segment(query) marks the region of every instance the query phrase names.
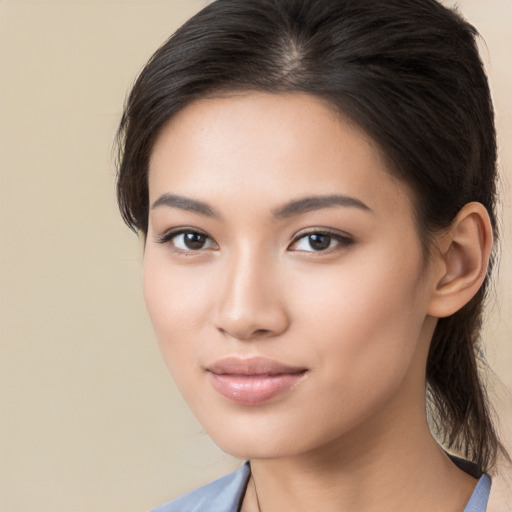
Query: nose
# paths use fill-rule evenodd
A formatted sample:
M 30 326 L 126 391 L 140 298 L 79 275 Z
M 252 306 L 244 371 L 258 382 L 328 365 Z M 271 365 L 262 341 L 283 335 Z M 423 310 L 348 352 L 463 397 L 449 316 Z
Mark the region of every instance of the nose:
M 219 291 L 215 317 L 216 328 L 229 337 L 247 341 L 275 337 L 285 332 L 289 325 L 289 318 L 283 298 L 284 294 L 277 277 L 278 269 L 253 252 L 245 255 L 241 255 L 226 263 L 222 278 L 222 284 Z

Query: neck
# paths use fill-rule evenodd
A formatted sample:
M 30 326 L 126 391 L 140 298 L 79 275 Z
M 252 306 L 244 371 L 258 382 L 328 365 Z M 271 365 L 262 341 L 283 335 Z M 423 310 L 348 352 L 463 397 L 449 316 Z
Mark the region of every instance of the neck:
M 394 418 L 392 414 L 382 422 L 372 419 L 371 424 L 358 426 L 357 430 L 310 453 L 278 459 L 259 459 L 251 461 L 252 479 L 248 488 L 247 503 L 252 502 L 252 506 L 241 510 L 268 512 L 278 510 L 293 510 L 297 512 L 315 510 L 343 512 L 353 511 L 366 512 L 378 510 L 382 512 L 422 511 L 458 512 L 463 509 L 477 481 L 457 468 L 432 438 L 424 414 L 411 413 L 410 417 L 401 419 L 400 423 L 389 427 Z M 379 429 L 376 424 L 387 426 Z

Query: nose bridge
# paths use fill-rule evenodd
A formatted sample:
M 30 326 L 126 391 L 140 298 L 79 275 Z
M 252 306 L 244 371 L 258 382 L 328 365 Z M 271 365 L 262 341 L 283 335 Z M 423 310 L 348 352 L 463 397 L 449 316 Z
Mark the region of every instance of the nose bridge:
M 286 329 L 288 320 L 284 304 L 278 289 L 276 263 L 264 251 L 262 247 L 256 247 L 250 243 L 236 250 L 227 260 L 223 273 L 218 303 L 217 327 L 230 336 L 240 339 L 258 338 L 278 335 Z

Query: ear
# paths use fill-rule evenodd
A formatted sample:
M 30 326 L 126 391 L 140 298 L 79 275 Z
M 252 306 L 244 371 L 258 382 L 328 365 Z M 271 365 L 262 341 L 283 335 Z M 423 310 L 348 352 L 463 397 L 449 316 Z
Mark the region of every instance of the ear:
M 493 242 L 492 228 L 488 212 L 482 204 L 476 202 L 472 202 L 465 205 L 460 211 L 449 228 L 441 233 L 437 240 L 439 253 L 433 256 L 436 261 L 434 266 L 435 270 L 435 288 L 432 293 L 428 311 L 429 315 L 439 318 L 450 316 L 464 306 L 478 291 L 486 275 Z

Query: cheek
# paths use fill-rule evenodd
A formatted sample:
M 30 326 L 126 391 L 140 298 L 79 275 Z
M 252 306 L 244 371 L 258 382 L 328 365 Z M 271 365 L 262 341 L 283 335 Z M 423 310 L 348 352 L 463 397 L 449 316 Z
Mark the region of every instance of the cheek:
M 197 351 L 197 340 L 202 338 L 198 334 L 203 330 L 210 311 L 213 294 L 209 282 L 201 272 L 185 272 L 177 268 L 170 268 L 167 256 L 147 249 L 144 260 L 143 275 L 144 296 L 148 312 L 164 358 L 173 375 L 179 373 L 179 368 L 184 364 L 191 368 L 190 364 L 197 363 L 194 359 L 194 347 Z
M 393 250 L 385 247 L 380 251 L 372 251 L 362 254 L 332 270 L 316 274 L 314 284 L 305 278 L 297 279 L 293 295 L 300 298 L 296 303 L 297 329 L 307 333 L 316 356 L 332 370 L 332 378 L 336 372 L 344 379 L 352 375 L 355 389 L 356 383 L 382 378 L 396 370 L 405 371 L 416 349 L 425 316 L 426 306 L 422 292 L 420 259 L 415 254 L 399 259 L 395 257 Z

